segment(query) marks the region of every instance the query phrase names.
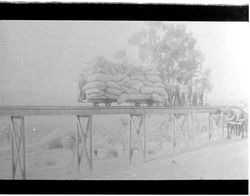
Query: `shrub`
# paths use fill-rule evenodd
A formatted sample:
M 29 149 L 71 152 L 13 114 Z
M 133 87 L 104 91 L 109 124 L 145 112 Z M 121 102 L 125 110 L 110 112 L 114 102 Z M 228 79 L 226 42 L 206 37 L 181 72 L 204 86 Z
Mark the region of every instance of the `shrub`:
M 47 148 L 48 149 L 52 149 L 63 148 L 63 144 L 61 143 L 59 138 L 55 138 L 54 140 L 48 141 L 46 149 Z
M 124 126 L 124 128 L 128 126 L 129 123 L 127 118 L 126 117 L 122 117 L 121 119 L 120 117 L 120 121 L 122 125 L 123 128 Z
M 0 129 L 0 142 L 5 142 L 6 141 L 10 142 L 10 127 L 8 126 L 6 126 Z
M 49 134 L 41 141 L 43 148 L 48 149 L 54 149 L 63 148 L 63 146 L 62 139 L 64 134 L 65 134 L 63 130 L 60 129 L 56 129 L 54 130 Z
M 56 162 L 53 160 L 49 160 L 45 163 L 47 164 L 45 165 L 52 166 L 56 165 Z

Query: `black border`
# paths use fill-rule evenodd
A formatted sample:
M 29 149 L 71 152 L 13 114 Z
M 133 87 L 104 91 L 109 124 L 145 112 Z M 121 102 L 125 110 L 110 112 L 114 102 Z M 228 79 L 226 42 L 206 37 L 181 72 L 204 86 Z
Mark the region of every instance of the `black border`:
M 237 194 L 237 195 L 244 194 L 248 194 L 248 180 L 178 180 L 172 181 L 168 180 L 136 181 L 99 181 L 71 180 L 67 181 L 63 180 L 62 181 L 58 180 L 13 180 L 0 180 L 0 193 L 5 194 L 49 194 L 224 194 L 228 195 Z
M 80 20 L 134 20 L 139 21 L 143 20 L 168 21 L 249 21 L 249 5 L 194 5 L 172 4 L 149 4 L 115 3 L 0 3 L 0 19 L 7 20 Z
M 238 6 L 234 5 L 211 5 L 207 6 L 201 5 L 188 5 L 166 4 L 150 4 L 98 3 L 0 3 L 0 20 L 118 20 L 141 21 L 145 20 L 166 21 L 228 21 L 234 21 L 249 22 L 249 5 Z M 248 180 L 184 180 L 144 181 L 76 181 L 56 180 L 58 181 L 48 180 L 0 180 L 0 193 L 7 194 L 98 194 L 224 194 L 228 195 L 235 194 L 248 194 Z

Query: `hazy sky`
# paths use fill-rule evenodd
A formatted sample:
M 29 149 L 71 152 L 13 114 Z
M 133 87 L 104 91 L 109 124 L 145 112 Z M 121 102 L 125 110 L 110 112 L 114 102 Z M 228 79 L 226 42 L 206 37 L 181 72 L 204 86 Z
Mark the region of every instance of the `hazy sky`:
M 96 22 L 48 21 L 0 21 L 0 104 L 5 105 L 73 105 L 77 104 L 77 90 L 73 83 L 83 66 L 94 57 L 99 55 L 110 57 L 119 49 L 127 49 L 128 55 L 134 58 L 137 56 L 136 48 L 132 47 L 127 44 L 127 39 L 132 33 L 141 29 L 144 27 L 144 22 Z M 212 82 L 214 87 L 208 98 L 211 102 L 224 103 L 247 98 L 248 76 L 249 34 L 248 23 L 216 22 L 181 22 L 187 26 L 187 31 L 192 33 L 197 40 L 198 45 L 205 57 L 204 67 L 210 67 L 212 70 Z

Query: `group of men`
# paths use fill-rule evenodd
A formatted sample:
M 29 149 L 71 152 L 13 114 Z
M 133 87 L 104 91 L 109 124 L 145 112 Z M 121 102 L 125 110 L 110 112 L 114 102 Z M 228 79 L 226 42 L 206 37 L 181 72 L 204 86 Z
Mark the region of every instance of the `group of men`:
M 192 82 L 184 83 L 184 81 L 180 81 L 176 79 L 170 79 L 166 81 L 166 88 L 168 95 L 168 101 L 170 106 L 173 107 L 188 107 L 197 106 L 202 107 L 204 103 L 204 97 L 205 91 L 206 89 L 200 84 L 196 82 Z
M 241 136 L 242 138 L 247 137 L 248 133 L 248 113 L 246 110 L 242 109 L 238 109 L 234 110 L 232 109 L 228 109 L 224 111 L 224 113 L 226 116 L 227 135 L 227 138 L 230 139 L 234 136 Z

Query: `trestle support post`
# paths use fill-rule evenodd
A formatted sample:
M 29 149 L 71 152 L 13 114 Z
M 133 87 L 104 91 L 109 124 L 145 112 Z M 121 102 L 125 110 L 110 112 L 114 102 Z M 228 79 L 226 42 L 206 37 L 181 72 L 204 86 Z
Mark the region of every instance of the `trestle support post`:
M 92 115 L 77 115 L 77 121 L 76 140 L 76 154 L 77 170 L 79 174 L 80 172 L 80 167 L 83 155 L 84 153 L 87 162 L 91 171 L 92 174 L 93 170 L 93 158 L 92 153 L 93 155 L 92 142 Z M 87 123 L 85 127 L 86 128 L 83 128 L 81 119 L 83 118 L 87 119 Z M 89 141 L 89 146 L 87 145 L 87 141 Z
M 209 112 L 208 117 L 208 139 L 210 140 L 208 140 L 210 144 L 211 136 L 211 115 Z
M 11 136 L 11 151 L 12 159 L 11 157 L 12 165 L 12 179 L 16 179 L 17 170 L 18 166 L 21 174 L 21 178 L 25 180 L 26 178 L 26 155 L 25 136 L 25 125 L 24 116 L 11 116 L 10 118 L 11 130 L 10 128 Z M 19 129 L 15 126 L 15 122 L 18 120 L 20 121 L 20 125 Z
M 145 118 L 145 114 L 133 115 L 135 114 L 130 114 L 130 136 L 129 141 L 130 145 L 129 154 L 129 158 L 130 162 L 132 162 L 132 158 L 133 154 L 136 149 L 140 149 L 143 154 L 144 161 L 146 158 L 146 135 Z M 136 134 L 136 138 L 135 142 L 131 141 L 133 140 L 132 134 L 133 136 L 133 126 L 135 129 Z M 139 124 L 136 123 L 136 117 L 140 118 L 139 119 Z M 141 133 L 143 130 L 143 136 Z M 142 141 L 142 137 L 143 139 L 143 144 Z

